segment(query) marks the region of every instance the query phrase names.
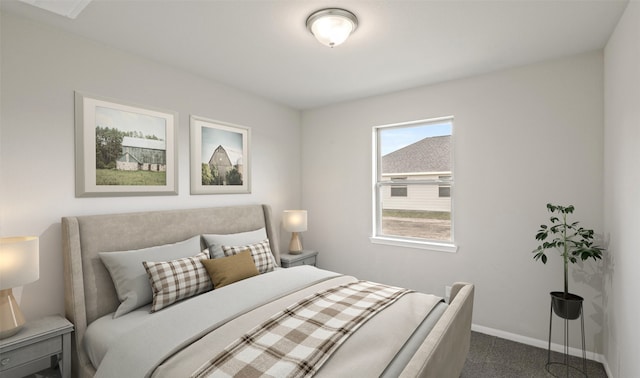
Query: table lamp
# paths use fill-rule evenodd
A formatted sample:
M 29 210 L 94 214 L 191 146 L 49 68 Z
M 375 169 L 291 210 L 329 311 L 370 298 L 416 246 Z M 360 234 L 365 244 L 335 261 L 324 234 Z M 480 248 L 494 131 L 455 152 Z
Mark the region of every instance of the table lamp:
M 299 237 L 299 233 L 307 230 L 307 210 L 285 210 L 283 216 L 283 226 L 286 231 L 292 232 L 292 236 L 289 247 L 289 254 L 300 254 L 303 250 L 302 244 Z
M 37 237 L 29 236 L 25 237 L 12 237 L 0 238 L 0 340 L 18 333 L 23 326 L 25 321 L 17 302 L 14 297 L 12 289 L 38 280 L 39 276 L 39 245 Z

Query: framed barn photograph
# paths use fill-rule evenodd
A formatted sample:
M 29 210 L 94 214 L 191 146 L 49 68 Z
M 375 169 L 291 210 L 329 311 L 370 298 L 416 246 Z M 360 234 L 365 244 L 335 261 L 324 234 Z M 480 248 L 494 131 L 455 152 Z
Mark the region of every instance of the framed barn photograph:
M 174 195 L 178 195 L 177 151 L 176 130 L 177 114 L 173 112 L 138 106 L 111 99 L 75 92 L 75 137 L 76 159 L 76 197 Z
M 194 116 L 190 116 L 190 125 L 191 175 L 191 194 L 218 194 L 251 193 L 250 178 L 250 142 L 251 132 L 250 128 Z

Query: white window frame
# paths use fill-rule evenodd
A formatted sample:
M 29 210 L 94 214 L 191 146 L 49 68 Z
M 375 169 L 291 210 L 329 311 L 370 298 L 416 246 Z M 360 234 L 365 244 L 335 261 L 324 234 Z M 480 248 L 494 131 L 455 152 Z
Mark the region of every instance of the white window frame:
M 382 182 L 380 169 L 381 165 L 381 155 L 379 152 L 381 148 L 379 137 L 379 131 L 383 129 L 408 127 L 427 124 L 433 124 L 445 122 L 450 122 L 453 126 L 453 116 L 444 117 L 392 124 L 373 126 L 372 139 L 372 219 L 373 221 L 372 234 L 369 240 L 373 243 L 423 249 L 441 252 L 446 252 L 455 253 L 459 249 L 455 243 L 454 232 L 454 205 L 453 196 L 451 196 L 451 241 L 444 242 L 420 238 L 416 238 L 400 236 L 388 236 L 382 234 L 382 200 L 380 195 L 382 186 L 390 186 L 399 182 L 393 180 Z M 451 152 L 452 156 L 451 179 L 447 180 L 438 179 L 436 180 L 405 180 L 402 184 L 412 185 L 410 184 L 446 185 L 450 186 L 452 193 L 454 193 L 453 150 L 453 128 L 452 126 L 451 139 Z

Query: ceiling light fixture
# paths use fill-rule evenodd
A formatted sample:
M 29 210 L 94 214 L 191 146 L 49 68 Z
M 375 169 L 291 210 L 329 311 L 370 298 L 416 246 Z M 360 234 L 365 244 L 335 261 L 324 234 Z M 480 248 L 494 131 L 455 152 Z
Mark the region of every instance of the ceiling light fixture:
M 352 13 L 346 10 L 338 8 L 329 8 L 319 10 L 313 13 L 307 18 L 306 23 L 307 28 L 315 37 L 321 43 L 332 48 L 341 44 L 348 38 L 351 33 L 355 31 L 358 26 L 358 21 L 356 16 Z

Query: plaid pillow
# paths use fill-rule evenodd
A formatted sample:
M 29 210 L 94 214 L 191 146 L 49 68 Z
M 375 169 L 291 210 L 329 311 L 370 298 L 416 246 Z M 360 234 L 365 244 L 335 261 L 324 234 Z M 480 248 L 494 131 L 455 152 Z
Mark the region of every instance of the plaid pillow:
M 222 248 L 225 256 L 231 256 L 243 251 L 249 249 L 252 257 L 257 268 L 260 274 L 273 271 L 276 265 L 275 259 L 271 251 L 268 238 L 263 241 L 255 244 L 240 246 L 227 246 L 223 245 Z
M 150 262 L 144 261 L 143 264 L 147 272 L 152 289 L 153 295 L 153 303 L 151 308 L 151 312 L 155 312 L 176 302 L 212 289 L 213 287 L 209 276 L 204 266 L 201 261 L 209 258 L 208 253 L 203 252 L 195 256 L 164 262 Z

